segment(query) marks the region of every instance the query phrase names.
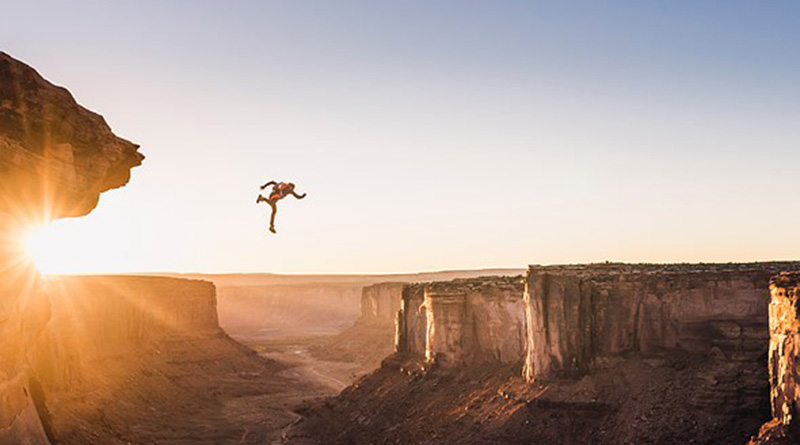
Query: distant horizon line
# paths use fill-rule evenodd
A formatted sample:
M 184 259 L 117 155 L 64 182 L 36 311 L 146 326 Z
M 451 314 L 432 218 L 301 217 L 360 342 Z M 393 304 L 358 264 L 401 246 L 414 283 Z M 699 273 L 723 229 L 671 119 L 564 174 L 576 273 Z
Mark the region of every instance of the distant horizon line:
M 161 276 L 165 275 L 182 276 L 256 276 L 313 277 L 369 277 L 392 276 L 408 276 L 432 274 L 462 273 L 469 272 L 516 271 L 525 272 L 532 266 L 558 266 L 581 265 L 613 264 L 640 265 L 695 265 L 786 263 L 800 262 L 800 259 L 772 259 L 770 260 L 738 261 L 713 261 L 653 262 L 644 261 L 640 262 L 614 261 L 586 262 L 558 263 L 528 263 L 523 267 L 495 267 L 429 270 L 409 272 L 361 273 L 355 272 L 347 273 L 293 272 L 289 273 L 269 272 L 177 272 L 173 271 L 129 272 L 93 272 L 40 274 L 46 277 L 71 276 Z

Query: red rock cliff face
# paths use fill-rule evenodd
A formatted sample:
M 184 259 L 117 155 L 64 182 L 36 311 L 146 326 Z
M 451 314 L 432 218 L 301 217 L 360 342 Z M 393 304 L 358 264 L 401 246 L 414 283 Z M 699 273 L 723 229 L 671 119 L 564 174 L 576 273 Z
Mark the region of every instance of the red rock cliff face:
M 408 284 L 403 287 L 402 293 L 401 307 L 396 316 L 395 349 L 399 354 L 420 355 L 425 355 L 426 350 L 427 326 L 427 313 L 424 305 L 425 299 L 425 285 L 419 284 Z
M 751 440 L 751 445 L 780 444 L 799 443 L 800 437 L 800 369 L 800 272 L 783 273 L 772 278 L 770 285 L 771 297 L 769 312 L 770 339 L 769 350 L 770 396 L 773 420 L 763 426 L 758 437 Z
M 55 86 L 44 79 L 32 68 L 0 52 L 0 178 L 0 207 L 10 212 L 21 212 L 31 216 L 56 218 L 86 215 L 96 206 L 100 192 L 126 185 L 130 177 L 130 169 L 140 164 L 143 157 L 137 150 L 138 146 L 114 135 L 102 117 L 80 106 L 66 89 Z M 44 211 L 46 215 L 34 215 Z
M 43 416 L 39 380 L 31 365 L 31 354 L 50 317 L 49 300 L 32 265 L 24 261 L 20 248 L 20 235 L 34 224 L 55 218 L 85 215 L 95 207 L 101 192 L 124 185 L 128 181 L 130 169 L 143 161 L 136 145 L 115 136 L 101 117 L 78 105 L 67 91 L 46 81 L 36 71 L 4 53 L 0 53 L 0 363 L 0 400 L 0 443 L 47 443 L 47 438 L 39 418 Z
M 216 302 L 214 285 L 204 281 L 151 277 L 109 277 L 88 277 L 50 278 L 46 284 L 47 295 L 51 297 L 51 315 L 49 323 L 36 342 L 32 363 L 44 390 L 49 394 L 59 391 L 78 393 L 91 390 L 91 382 L 87 382 L 85 377 L 90 370 L 97 373 L 97 364 L 120 355 L 135 355 L 139 349 L 152 347 L 163 339 L 179 336 L 190 337 L 221 334 L 217 321 Z
M 753 361 L 761 356 L 767 343 L 767 310 L 769 277 L 780 270 L 793 267 L 797 263 L 756 263 L 752 264 L 688 265 L 635 265 L 611 264 L 564 266 L 531 266 L 527 277 L 525 294 L 528 329 L 526 362 L 524 373 L 529 380 L 584 373 L 596 358 L 630 351 L 642 352 L 679 348 L 695 352 L 714 353 L 734 361 Z
M 129 404 L 132 409 L 145 409 L 120 395 L 129 389 L 124 387 L 133 376 L 148 370 L 141 365 L 148 362 L 147 357 L 158 356 L 173 344 L 199 344 L 205 339 L 225 336 L 217 324 L 215 285 L 205 281 L 150 277 L 101 276 L 89 277 L 51 278 L 45 283 L 47 294 L 51 299 L 51 316 L 49 322 L 33 344 L 28 356 L 43 397 L 38 403 L 51 437 L 57 441 L 67 436 L 104 406 L 115 403 Z
M 771 301 L 769 309 L 770 317 L 770 340 L 769 363 L 771 386 L 772 413 L 774 418 L 783 424 L 789 426 L 795 434 L 800 433 L 800 377 L 800 313 L 800 273 L 782 274 L 773 278 L 771 285 Z
M 524 306 L 522 299 L 523 284 L 520 277 L 488 277 L 408 286 L 403 293 L 402 308 L 397 317 L 397 352 L 416 354 L 424 353 L 428 361 L 447 366 L 456 366 L 464 364 L 489 361 L 504 362 L 516 362 L 524 356 L 525 336 Z
M 400 304 L 402 299 L 403 283 L 396 283 L 388 282 L 386 283 L 380 283 L 364 287 L 362 291 L 359 322 L 373 323 L 372 322 L 392 324 L 394 322 L 396 314 L 400 308 Z

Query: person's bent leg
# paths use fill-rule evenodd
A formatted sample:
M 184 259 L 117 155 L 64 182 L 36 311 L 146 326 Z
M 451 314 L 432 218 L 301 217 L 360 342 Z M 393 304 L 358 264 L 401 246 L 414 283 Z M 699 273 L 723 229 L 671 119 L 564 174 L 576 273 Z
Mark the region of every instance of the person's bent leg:
M 269 229 L 272 233 L 276 233 L 276 231 L 274 225 L 275 218 L 277 211 L 277 207 L 275 202 L 273 201 L 266 201 L 270 204 L 272 211 L 270 219 L 270 225 Z

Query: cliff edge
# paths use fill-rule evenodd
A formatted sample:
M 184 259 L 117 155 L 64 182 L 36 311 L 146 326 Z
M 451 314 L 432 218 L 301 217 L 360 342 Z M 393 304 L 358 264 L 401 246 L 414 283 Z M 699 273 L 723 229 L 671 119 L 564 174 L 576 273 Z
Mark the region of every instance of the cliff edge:
M 126 184 L 130 177 L 130 169 L 140 164 L 143 158 L 138 152 L 138 146 L 114 135 L 102 117 L 80 106 L 66 89 L 54 85 L 46 80 L 32 68 L 0 51 L 0 366 L 0 399 L 4 400 L 0 414 L 0 443 L 47 443 L 50 433 L 42 422 L 47 416 L 42 400 L 39 378 L 31 366 L 36 343 L 51 317 L 51 308 L 40 278 L 32 264 L 25 260 L 21 247 L 21 238 L 26 231 L 51 219 L 85 215 L 95 207 L 102 192 Z

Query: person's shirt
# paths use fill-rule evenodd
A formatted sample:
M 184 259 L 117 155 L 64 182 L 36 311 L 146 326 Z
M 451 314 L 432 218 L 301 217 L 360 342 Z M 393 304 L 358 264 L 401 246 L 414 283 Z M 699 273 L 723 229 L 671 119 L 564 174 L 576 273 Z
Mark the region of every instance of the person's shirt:
M 271 195 L 281 198 L 285 197 L 289 192 L 290 187 L 288 183 L 278 182 L 273 187 Z

